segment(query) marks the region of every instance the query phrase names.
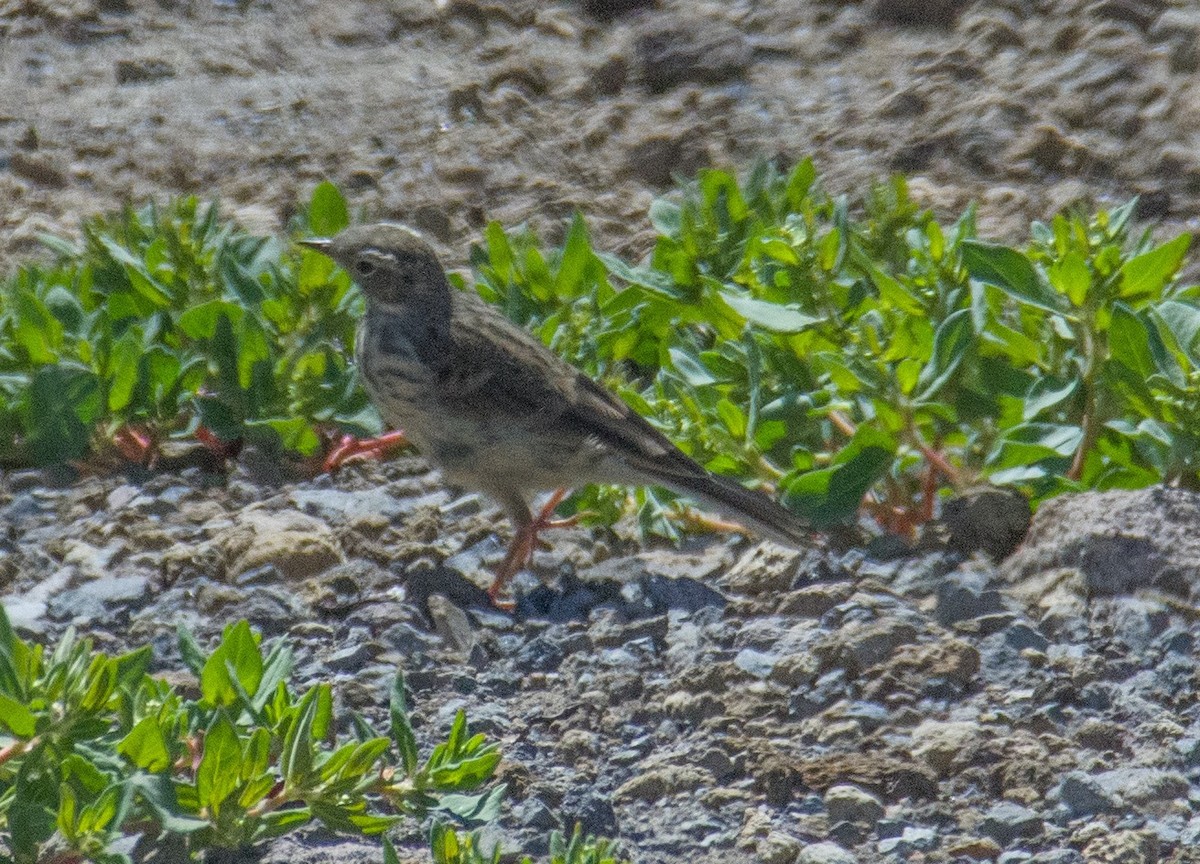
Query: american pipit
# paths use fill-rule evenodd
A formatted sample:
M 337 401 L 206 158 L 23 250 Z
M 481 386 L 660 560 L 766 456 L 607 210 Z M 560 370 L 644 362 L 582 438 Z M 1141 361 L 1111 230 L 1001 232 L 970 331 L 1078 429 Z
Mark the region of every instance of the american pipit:
M 699 500 L 768 537 L 792 546 L 804 545 L 809 531 L 799 518 L 769 498 L 703 469 L 615 395 L 552 353 L 533 336 L 510 322 L 473 292 L 453 290 L 433 249 L 416 234 L 396 225 L 378 224 L 349 228 L 333 238 L 302 241 L 340 264 L 362 288 L 367 306 L 357 334 L 356 356 L 361 378 L 386 423 L 403 429 L 410 441 L 441 470 L 449 482 L 486 493 L 504 507 L 517 532 L 490 592 L 494 598 L 509 578 L 530 561 L 539 530 L 553 524 L 549 517 L 567 487 L 590 483 L 663 486 Z M 538 492 L 558 490 L 536 519 L 527 502 Z

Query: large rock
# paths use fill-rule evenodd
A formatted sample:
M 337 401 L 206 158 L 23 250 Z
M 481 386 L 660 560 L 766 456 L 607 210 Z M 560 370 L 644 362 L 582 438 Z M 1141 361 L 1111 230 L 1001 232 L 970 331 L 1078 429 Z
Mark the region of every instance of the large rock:
M 1090 595 L 1113 595 L 1153 586 L 1183 596 L 1200 597 L 1200 493 L 1158 486 L 1134 491 L 1121 490 L 1060 496 L 1041 505 L 1022 547 L 998 568 L 1002 578 L 1018 585 L 1051 571 L 1077 572 Z
M 294 510 L 271 512 L 259 509 L 247 509 L 238 514 L 234 524 L 215 533 L 214 542 L 223 550 L 229 564 L 228 574 L 232 579 L 267 565 L 273 565 L 286 580 L 297 580 L 312 576 L 343 562 L 342 551 L 330 528 L 322 521 Z

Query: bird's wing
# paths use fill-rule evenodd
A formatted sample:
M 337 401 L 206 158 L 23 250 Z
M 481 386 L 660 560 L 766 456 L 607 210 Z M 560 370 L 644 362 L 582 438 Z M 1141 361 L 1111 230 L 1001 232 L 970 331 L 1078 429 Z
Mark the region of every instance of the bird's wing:
M 546 348 L 536 337 L 509 321 L 478 298 L 465 293 L 455 299 L 451 328 L 451 353 L 439 384 L 459 409 L 481 416 L 512 417 L 515 424 L 596 440 L 632 466 L 664 477 L 695 478 L 708 473 L 612 392 L 574 368 Z

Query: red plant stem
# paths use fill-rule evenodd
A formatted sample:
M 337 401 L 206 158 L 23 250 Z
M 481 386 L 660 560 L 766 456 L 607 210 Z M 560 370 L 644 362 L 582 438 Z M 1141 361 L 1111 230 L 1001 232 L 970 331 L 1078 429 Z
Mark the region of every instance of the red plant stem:
M 839 411 L 835 410 L 829 412 L 829 419 L 840 431 L 848 437 L 852 437 L 857 431 L 854 423 Z
M 962 476 L 960 471 L 948 462 L 942 453 L 918 440 L 918 447 L 927 462 L 945 477 L 952 487 L 959 488 L 962 484 Z
M 0 765 L 12 759 L 25 754 L 36 747 L 40 739 L 37 737 L 22 741 L 20 740 L 16 741 L 4 748 L 0 749 Z
M 931 461 L 926 468 L 923 484 L 921 518 L 922 523 L 933 518 L 935 500 L 938 486 L 937 479 L 937 468 Z
M 1085 458 L 1093 443 L 1094 433 L 1093 425 L 1089 414 L 1084 414 L 1081 420 L 1082 437 L 1079 445 L 1073 457 L 1072 463 L 1066 475 L 1067 480 L 1078 481 L 1082 474 Z

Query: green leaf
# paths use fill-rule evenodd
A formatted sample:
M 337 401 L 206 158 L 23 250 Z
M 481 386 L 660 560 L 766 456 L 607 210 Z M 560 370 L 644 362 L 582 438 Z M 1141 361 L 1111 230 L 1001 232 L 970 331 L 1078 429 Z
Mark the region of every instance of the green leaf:
M 1158 297 L 1166 284 L 1179 269 L 1188 250 L 1192 238 L 1190 234 L 1184 233 L 1170 241 L 1152 249 L 1125 262 L 1120 269 L 1121 282 L 1120 296 L 1125 298 Z
M 1186 355 L 1193 366 L 1200 367 L 1200 354 L 1197 350 L 1197 342 L 1200 335 L 1200 308 L 1192 304 L 1171 300 L 1165 300 L 1150 307 L 1150 313 L 1159 323 L 1161 329 L 1166 328 L 1181 351 Z
M 837 453 L 833 464 L 827 468 L 790 474 L 781 481 L 784 504 L 817 526 L 827 526 L 843 522 L 854 515 L 867 491 L 888 471 L 896 452 L 896 442 L 887 434 L 864 425 L 859 427 L 849 444 Z
M 933 354 L 929 363 L 922 370 L 917 383 L 923 388 L 916 398 L 919 403 L 932 399 L 945 385 L 951 379 L 974 342 L 974 331 L 969 309 L 961 309 L 947 317 L 938 328 L 934 336 Z
M 649 214 L 650 222 L 658 233 L 670 237 L 677 237 L 680 232 L 682 223 L 680 206 L 664 198 L 658 198 L 651 203 Z
M 236 788 L 239 782 L 242 758 L 241 745 L 235 728 L 224 710 L 219 710 L 204 736 L 203 751 L 196 775 L 196 786 L 200 806 L 209 808 L 215 818 L 219 813 L 220 806 Z
M 390 839 L 385 834 L 382 838 L 382 842 L 383 864 L 401 864 L 400 860 Z
M 144 350 L 143 339 L 140 328 L 135 326 L 129 328 L 122 337 L 113 343 L 109 370 L 109 384 L 107 404 L 110 411 L 120 411 L 129 404 L 139 377 L 139 371 Z
M 231 679 L 236 678 L 244 692 L 252 697 L 257 693 L 263 675 L 263 660 L 258 644 L 246 621 L 242 620 L 226 628 L 221 642 L 205 663 L 200 676 L 201 689 L 205 703 L 215 706 L 229 706 L 240 699 Z
M 1111 322 L 1109 328 L 1109 345 L 1112 358 L 1127 367 L 1138 377 L 1145 379 L 1157 371 L 1151 348 L 1149 331 L 1143 321 L 1127 306 L 1119 302 L 1113 306 Z
M 42 465 L 62 463 L 82 458 L 89 450 L 92 431 L 101 414 L 102 402 L 99 377 L 93 372 L 73 365 L 59 364 L 39 368 L 34 374 L 22 405 L 28 436 L 28 445 L 35 462 Z
M 219 321 L 225 316 L 234 327 L 240 326 L 246 313 L 245 309 L 238 305 L 224 300 L 212 300 L 192 307 L 184 311 L 177 320 L 177 327 L 191 339 L 211 340 L 215 337 Z
M 302 698 L 296 710 L 295 717 L 286 734 L 280 758 L 280 768 L 286 781 L 290 786 L 301 787 L 306 783 L 313 770 L 313 753 L 315 744 L 313 728 L 318 712 L 318 698 L 322 689 L 328 690 L 328 684 L 319 684 L 309 689 Z
M 1078 308 L 1083 305 L 1091 286 L 1091 273 L 1082 254 L 1073 249 L 1049 267 L 1048 276 L 1051 285 L 1068 298 L 1072 305 Z
M 802 332 L 812 326 L 821 323 L 822 319 L 812 316 L 793 308 L 762 300 L 739 296 L 729 292 L 722 292 L 721 298 L 740 315 L 751 323 L 773 332 L 794 334 Z
M 403 673 L 398 669 L 391 689 L 390 706 L 391 736 L 397 747 L 405 776 L 412 777 L 417 769 L 419 757 L 415 736 L 409 720 Z
M 811 158 L 805 158 L 795 166 L 788 178 L 785 194 L 789 209 L 793 212 L 801 212 L 804 204 L 809 195 L 816 178 L 816 172 L 814 164 Z
M 139 772 L 128 781 L 132 791 L 148 805 L 164 830 L 175 833 L 189 834 L 209 827 L 209 822 L 190 815 L 182 808 L 177 799 L 174 785 L 169 775 L 165 774 L 152 775 Z
M 27 706 L 6 695 L 0 694 L 0 723 L 18 738 L 31 739 L 36 733 L 36 718 Z
M 973 240 L 964 240 L 961 245 L 962 260 L 971 277 L 981 282 L 993 285 L 1020 302 L 1051 312 L 1060 311 L 1058 296 L 1044 284 L 1033 264 L 1026 256 L 1014 249 L 1002 245 Z
M 1070 398 L 1078 391 L 1081 381 L 1077 378 L 1072 378 L 1066 381 L 1047 376 L 1035 379 L 1025 397 L 1022 417 L 1023 421 L 1029 421 L 1050 410 L 1059 406 Z
M 590 240 L 582 215 L 577 212 L 574 216 L 564 245 L 558 270 L 555 279 L 555 291 L 559 298 L 572 298 L 578 296 L 584 287 L 584 278 L 593 259 Z
M 131 760 L 137 767 L 153 772 L 163 771 L 172 763 L 159 721 L 156 716 L 147 716 L 137 723 L 134 727 L 117 745 L 117 751 Z
M 349 215 L 346 201 L 335 185 L 325 180 L 314 189 L 308 210 L 309 229 L 317 237 L 332 237 L 349 226 Z

